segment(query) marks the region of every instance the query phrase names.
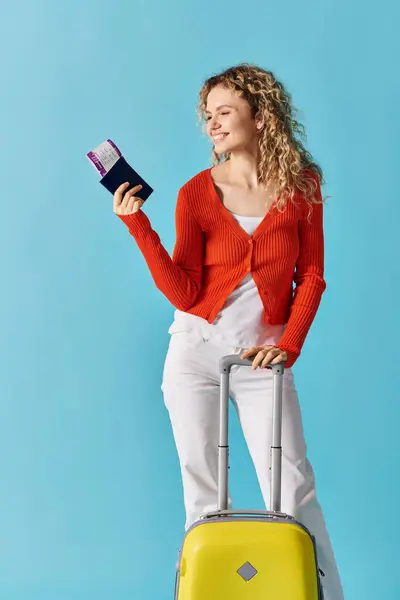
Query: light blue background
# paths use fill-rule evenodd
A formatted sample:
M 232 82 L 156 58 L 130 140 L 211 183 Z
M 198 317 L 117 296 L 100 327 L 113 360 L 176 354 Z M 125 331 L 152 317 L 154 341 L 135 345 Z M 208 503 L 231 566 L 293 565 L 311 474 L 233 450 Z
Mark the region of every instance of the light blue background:
M 347 600 L 393 599 L 398 597 L 399 400 L 398 396 L 399 282 L 398 254 L 399 70 L 398 3 L 388 0 L 375 4 L 358 1 L 260 2 L 107 2 L 103 0 L 56 3 L 35 0 L 3 5 L 0 41 L 3 61 L 0 101 L 1 129 L 2 212 L 0 250 L 2 275 L 0 381 L 0 597 L 5 600 L 172 600 L 175 562 L 183 535 L 184 513 L 178 460 L 160 386 L 173 308 L 156 288 L 133 238 L 112 212 L 112 197 L 99 184 L 97 174 L 84 155 L 109 136 L 156 191 L 144 209 L 169 252 L 174 244 L 174 209 L 179 186 L 210 164 L 210 145 L 196 123 L 197 92 L 206 77 L 245 60 L 271 69 L 286 83 L 307 127 L 309 148 L 324 167 L 330 199 L 325 211 L 327 291 L 295 371 L 302 405 L 309 454 L 316 470 L 318 490 L 339 564 Z M 236 507 L 263 508 L 260 491 L 236 418 L 232 413 L 231 484 Z

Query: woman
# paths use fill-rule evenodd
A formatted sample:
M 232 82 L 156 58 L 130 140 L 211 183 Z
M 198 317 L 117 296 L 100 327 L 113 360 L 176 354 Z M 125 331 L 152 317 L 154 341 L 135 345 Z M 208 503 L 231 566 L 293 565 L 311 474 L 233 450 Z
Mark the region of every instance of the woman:
M 299 140 L 304 129 L 295 119 L 290 95 L 271 73 L 247 62 L 207 79 L 200 92 L 199 113 L 214 144 L 212 167 L 202 171 L 185 183 L 179 191 L 176 209 L 176 242 L 171 259 L 142 209 L 143 201 L 137 196 L 140 186 L 124 193 L 127 183 L 119 187 L 114 198 L 114 211 L 129 228 L 145 258 L 157 287 L 176 308 L 174 321 L 169 330 L 171 337 L 164 368 L 162 387 L 165 403 L 169 413 L 181 467 L 186 515 L 186 530 L 203 513 L 217 509 L 217 454 L 219 410 L 219 357 L 237 352 L 244 358 L 253 357 L 253 368 L 233 366 L 230 391 L 256 471 L 266 507 L 269 500 L 269 460 L 272 389 L 272 373 L 267 364 L 285 361 L 282 445 L 282 509 L 306 525 L 315 536 L 326 600 L 341 600 L 343 594 L 334 556 L 320 506 L 316 496 L 313 469 L 307 458 L 300 409 L 291 368 L 297 359 L 316 313 L 325 287 L 322 201 L 320 187 L 323 173 Z

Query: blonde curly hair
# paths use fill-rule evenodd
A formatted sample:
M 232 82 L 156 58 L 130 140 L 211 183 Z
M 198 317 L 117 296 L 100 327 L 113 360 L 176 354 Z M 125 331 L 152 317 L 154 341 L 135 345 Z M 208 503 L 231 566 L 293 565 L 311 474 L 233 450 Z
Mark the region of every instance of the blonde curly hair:
M 263 118 L 264 124 L 259 137 L 259 149 L 258 180 L 266 186 L 272 182 L 279 197 L 276 205 L 279 210 L 284 210 L 288 199 L 296 203 L 296 191 L 300 192 L 309 205 L 310 212 L 313 204 L 324 202 L 319 194 L 315 193 L 318 187 L 324 183 L 322 169 L 313 159 L 302 143 L 306 138 L 304 126 L 295 118 L 297 110 L 292 104 L 290 95 L 282 83 L 277 80 L 273 73 L 250 63 L 245 62 L 228 69 L 207 79 L 200 90 L 197 111 L 200 120 L 204 125 L 206 121 L 206 106 L 208 95 L 215 86 L 219 85 L 237 92 L 248 102 L 253 119 L 257 116 Z M 229 155 L 218 155 L 213 146 L 212 153 L 212 166 L 231 160 Z

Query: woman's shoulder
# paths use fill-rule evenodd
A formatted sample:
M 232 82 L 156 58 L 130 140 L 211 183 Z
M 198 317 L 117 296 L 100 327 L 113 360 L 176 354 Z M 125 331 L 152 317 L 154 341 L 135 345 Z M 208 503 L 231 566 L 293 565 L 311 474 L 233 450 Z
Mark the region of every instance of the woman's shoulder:
M 200 171 L 193 175 L 187 180 L 182 184 L 180 189 L 186 192 L 191 192 L 203 190 L 207 189 L 209 184 L 209 180 L 211 168 L 207 168 Z
M 183 208 L 189 211 L 198 223 L 204 224 L 210 218 L 210 205 L 212 193 L 212 181 L 210 173 L 211 169 L 207 168 L 200 171 L 193 175 L 183 183 L 179 189 L 178 198 L 178 205 Z

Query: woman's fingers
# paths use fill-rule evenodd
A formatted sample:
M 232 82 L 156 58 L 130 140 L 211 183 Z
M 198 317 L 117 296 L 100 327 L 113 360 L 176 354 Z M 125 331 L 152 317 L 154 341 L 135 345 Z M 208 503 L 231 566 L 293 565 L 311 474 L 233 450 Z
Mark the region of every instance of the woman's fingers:
M 277 364 L 280 362 L 287 360 L 287 353 L 278 348 L 273 346 L 269 346 L 255 347 L 251 348 L 247 350 L 241 354 L 240 358 L 245 359 L 255 355 L 252 365 L 252 369 L 254 370 L 261 366 L 262 369 L 272 364 Z
M 135 193 L 139 191 L 140 190 L 142 186 L 139 185 L 134 187 L 127 192 L 125 194 L 123 200 L 121 204 L 121 208 L 124 210 L 124 214 L 130 214 L 126 212 L 128 211 L 127 210 L 130 202 L 132 198 L 135 200 L 135 196 L 134 198 Z
M 277 364 L 283 361 L 286 361 L 288 357 L 287 358 L 287 353 L 283 351 L 281 351 L 281 353 L 271 361 L 271 364 Z
M 114 212 L 117 212 L 118 207 L 121 205 L 123 198 L 123 194 L 124 190 L 128 187 L 129 183 L 130 182 L 125 182 L 118 187 L 114 194 Z
M 249 349 L 248 349 L 242 353 L 240 357 L 241 359 L 245 359 L 251 356 L 256 353 L 259 349 L 258 347 L 253 347 Z
M 126 182 L 118 187 L 114 194 L 114 212 L 121 215 L 130 214 L 138 211 L 144 202 L 142 199 L 135 197 L 135 193 L 136 193 L 144 186 L 140 185 L 134 187 L 124 194 L 124 190 L 130 185 Z
M 254 370 L 258 368 L 258 367 L 262 362 L 265 356 L 265 354 L 266 350 L 262 349 L 256 354 L 252 364 L 252 369 Z
M 281 353 L 280 349 L 274 347 L 267 352 L 264 357 L 261 364 L 261 367 L 264 368 L 273 363 L 272 362 L 272 361 L 279 357 Z
M 141 207 L 144 203 L 144 200 L 143 200 L 139 198 L 133 198 L 127 210 L 127 214 L 133 214 L 137 212 Z M 131 205 L 132 202 L 132 207 Z

